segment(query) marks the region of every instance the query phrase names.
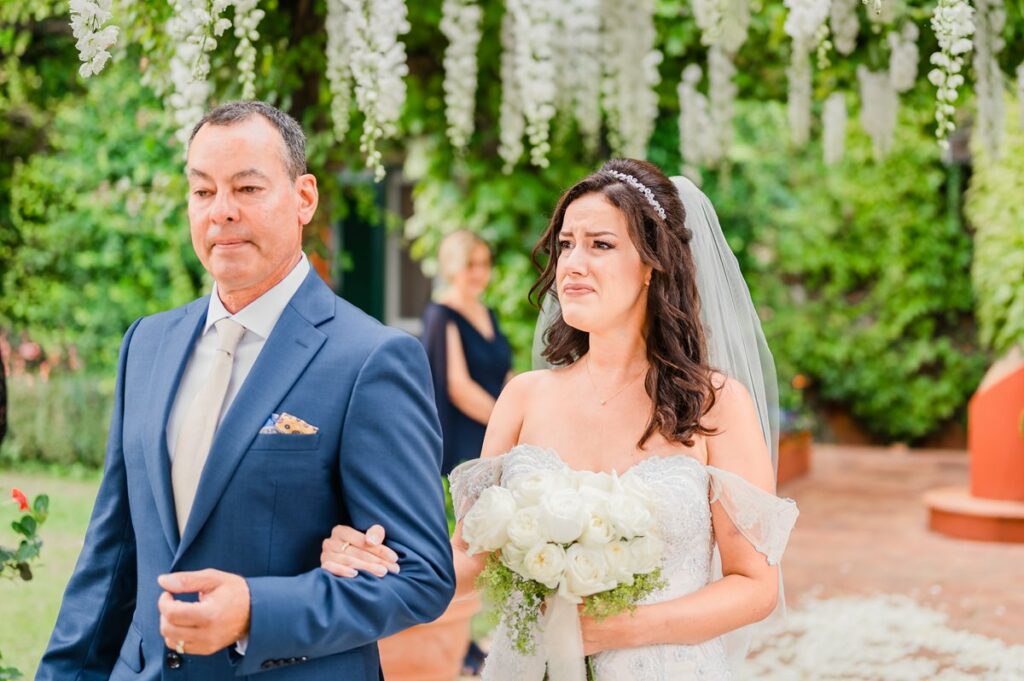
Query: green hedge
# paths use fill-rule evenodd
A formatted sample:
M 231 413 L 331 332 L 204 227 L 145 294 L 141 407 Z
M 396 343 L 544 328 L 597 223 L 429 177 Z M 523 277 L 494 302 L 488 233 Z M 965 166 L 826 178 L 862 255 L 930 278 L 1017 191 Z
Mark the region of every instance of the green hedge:
M 53 374 L 48 381 L 42 381 L 39 376 L 8 376 L 8 434 L 0 448 L 0 467 L 28 464 L 49 466 L 99 468 L 103 463 L 112 407 L 115 378 L 112 372 L 109 376 L 97 376 L 86 373 Z
M 879 439 L 914 441 L 936 431 L 949 420 L 959 417 L 987 362 L 975 344 L 970 273 L 971 241 L 957 213 L 959 188 L 940 161 L 936 144 L 921 124 L 921 115 L 903 111 L 892 154 L 881 163 L 873 161 L 869 141 L 852 118 L 844 162 L 831 168 L 824 166 L 814 145 L 799 157 L 779 154 L 778 139 L 785 139 L 785 109 L 778 105 L 745 107 L 740 116 L 735 164 L 727 178 L 713 177 L 706 188 L 744 265 L 783 382 L 800 372 L 809 378 L 817 401 L 842 404 Z M 958 192 L 950 203 L 947 191 Z
M 1004 352 L 1016 343 L 1024 343 L 1024 203 L 1021 199 L 1024 186 L 1024 130 L 1021 126 L 1021 117 L 1015 101 L 1008 101 L 1004 141 L 999 158 L 989 160 L 981 144 L 974 143 L 976 160 L 975 171 L 971 178 L 965 210 L 975 230 L 975 256 L 972 269 L 981 339 L 997 352 Z

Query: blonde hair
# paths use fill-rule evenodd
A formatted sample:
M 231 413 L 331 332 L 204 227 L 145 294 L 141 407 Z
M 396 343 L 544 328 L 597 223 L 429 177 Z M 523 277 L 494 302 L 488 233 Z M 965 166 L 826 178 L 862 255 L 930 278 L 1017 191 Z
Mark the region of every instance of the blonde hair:
M 488 244 L 477 234 L 469 230 L 458 230 L 445 236 L 440 245 L 437 258 L 439 274 L 444 282 L 450 282 L 456 274 L 466 268 L 469 264 L 473 250 L 481 245 L 489 249 Z

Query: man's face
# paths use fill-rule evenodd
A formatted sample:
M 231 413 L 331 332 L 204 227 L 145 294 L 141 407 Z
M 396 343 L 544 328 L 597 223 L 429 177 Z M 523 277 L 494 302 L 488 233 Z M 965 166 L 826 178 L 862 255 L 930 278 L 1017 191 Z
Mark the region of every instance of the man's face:
M 262 116 L 254 115 L 246 120 L 229 125 L 206 124 L 196 134 L 189 147 L 187 165 L 189 188 L 188 210 L 193 246 L 201 262 L 217 283 L 219 293 L 226 295 L 246 291 L 266 291 L 286 275 L 299 257 L 303 226 L 312 219 L 318 200 L 315 176 L 307 174 L 292 180 L 287 171 L 283 138 L 274 126 Z

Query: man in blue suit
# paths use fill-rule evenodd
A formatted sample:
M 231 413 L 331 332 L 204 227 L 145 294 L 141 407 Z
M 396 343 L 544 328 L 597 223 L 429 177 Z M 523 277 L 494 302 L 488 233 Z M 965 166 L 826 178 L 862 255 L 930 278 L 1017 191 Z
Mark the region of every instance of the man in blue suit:
M 189 216 L 194 250 L 215 282 L 212 294 L 177 309 L 137 320 L 123 338 L 104 475 L 82 553 L 69 584 L 37 680 L 154 679 L 191 681 L 263 674 L 268 679 L 379 680 L 377 639 L 441 615 L 453 595 L 454 577 L 440 482 L 441 441 L 426 358 L 417 339 L 379 324 L 333 294 L 310 266 L 301 249 L 302 227 L 312 219 L 318 202 L 316 178 L 306 172 L 304 134 L 288 115 L 260 102 L 234 102 L 211 111 L 194 129 L 188 152 Z M 319 568 L 322 543 L 336 524 L 366 529 L 377 518 L 388 518 L 388 547 L 365 547 L 395 560 L 386 579 L 364 573 L 350 579 L 338 579 Z

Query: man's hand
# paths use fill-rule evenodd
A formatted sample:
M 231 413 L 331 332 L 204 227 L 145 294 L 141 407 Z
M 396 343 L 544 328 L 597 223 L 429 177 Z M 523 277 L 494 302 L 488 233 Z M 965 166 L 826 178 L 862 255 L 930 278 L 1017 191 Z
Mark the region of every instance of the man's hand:
M 160 631 L 168 648 L 189 654 L 209 655 L 219 651 L 248 635 L 250 623 L 250 595 L 247 582 L 241 576 L 213 569 L 174 573 L 158 576 L 158 583 L 164 590 L 159 599 Z M 199 593 L 199 602 L 176 601 L 172 594 Z

